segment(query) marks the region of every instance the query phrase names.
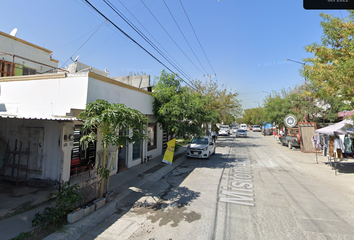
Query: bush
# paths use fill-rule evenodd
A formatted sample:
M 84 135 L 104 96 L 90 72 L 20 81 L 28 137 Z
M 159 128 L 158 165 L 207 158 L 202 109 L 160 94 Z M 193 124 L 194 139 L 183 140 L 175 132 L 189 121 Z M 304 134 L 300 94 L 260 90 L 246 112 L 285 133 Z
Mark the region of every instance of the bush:
M 56 207 L 46 207 L 43 213 L 36 213 L 34 218 L 32 221 L 32 226 L 35 227 L 40 226 L 46 229 L 51 225 L 55 227 L 59 222 L 62 218 L 72 211 L 79 207 L 83 199 L 79 192 L 79 188 L 78 183 L 70 187 L 68 182 L 63 184 L 63 185 L 56 194 Z

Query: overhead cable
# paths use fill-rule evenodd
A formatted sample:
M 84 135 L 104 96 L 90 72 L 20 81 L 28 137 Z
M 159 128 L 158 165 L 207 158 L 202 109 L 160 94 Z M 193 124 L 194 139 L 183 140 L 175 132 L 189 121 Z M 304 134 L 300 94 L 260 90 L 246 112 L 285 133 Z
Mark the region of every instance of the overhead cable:
M 103 0 L 110 8 L 126 22 L 132 29 L 136 32 L 152 47 L 167 61 L 174 67 L 185 77 L 188 79 L 190 78 L 180 69 L 172 63 L 162 51 L 152 42 L 132 23 L 108 0 Z
M 63 68 L 65 65 L 74 55 L 76 53 L 92 38 L 95 34 L 103 25 L 106 21 L 104 21 L 90 36 L 75 52 L 70 56 L 62 66 Z
M 104 18 L 116 28 L 122 33 L 129 39 L 137 45 L 148 54 L 153 58 L 167 69 L 174 74 L 189 86 L 195 90 L 197 90 L 196 89 L 183 79 L 180 77 L 175 73 L 167 66 L 163 63 L 157 58 L 142 46 L 129 35 L 120 28 L 107 17 L 102 13 L 94 6 L 87 0 L 85 0 L 86 3 L 90 5 L 90 7 L 91 7 Z
M 153 39 L 164 51 L 174 62 L 188 77 L 189 81 L 191 78 L 182 67 L 168 52 L 157 40 L 143 25 L 134 15 L 122 2 L 121 0 L 118 1 L 122 4 L 122 5 L 131 15 L 143 28 Z M 128 19 L 127 20 L 130 22 Z
M 191 63 L 203 74 L 204 74 L 194 63 L 186 54 L 176 42 L 170 35 L 167 31 L 162 25 L 159 21 L 147 6 L 143 1 L 143 0 L 140 1 L 143 3 L 146 8 L 154 18 L 161 27 L 170 38 L 180 50 Z
M 170 9 L 166 3 L 165 0 L 163 0 L 164 3 L 170 14 L 178 28 L 186 42 L 193 54 L 201 66 L 207 74 L 208 75 L 209 75 L 207 71 L 202 64 L 199 59 L 196 55 L 194 51 L 190 45 L 184 34 L 176 20 L 173 15 Z
M 185 9 L 181 1 L 182 0 L 179 0 L 180 3 L 189 22 L 192 29 L 202 50 L 209 64 L 215 75 L 216 75 L 215 71 L 210 62 L 201 44 L 197 35 L 191 22 Z

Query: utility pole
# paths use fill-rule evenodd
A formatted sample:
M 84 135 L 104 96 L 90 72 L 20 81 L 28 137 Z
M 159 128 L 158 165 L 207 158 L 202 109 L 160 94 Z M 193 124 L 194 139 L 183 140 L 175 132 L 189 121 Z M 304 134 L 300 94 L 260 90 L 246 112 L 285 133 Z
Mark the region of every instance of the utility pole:
M 211 86 L 211 77 L 216 77 L 216 73 L 214 76 L 206 75 L 204 75 L 204 77 L 208 77 L 209 79 L 209 92 L 210 94 Z M 210 133 L 212 132 L 212 125 L 211 127 L 212 124 L 211 123 L 207 123 L 207 124 L 206 128 L 207 127 L 206 131 L 207 133 L 209 129 Z
M 209 79 L 209 89 L 210 91 L 211 83 L 211 77 L 216 77 L 216 73 L 214 76 L 206 75 L 204 75 L 204 77 L 208 77 Z

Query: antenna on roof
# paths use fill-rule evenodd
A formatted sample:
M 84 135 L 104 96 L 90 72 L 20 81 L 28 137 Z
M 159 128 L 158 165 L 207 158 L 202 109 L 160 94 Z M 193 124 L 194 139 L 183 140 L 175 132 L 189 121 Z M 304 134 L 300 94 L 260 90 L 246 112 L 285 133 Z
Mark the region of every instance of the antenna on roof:
M 75 59 L 74 61 L 71 56 L 70 58 L 73 62 L 77 62 L 77 61 L 79 57 L 79 54 Z
M 19 29 L 15 28 L 11 31 L 10 35 L 14 37 L 16 36 L 18 30 Z

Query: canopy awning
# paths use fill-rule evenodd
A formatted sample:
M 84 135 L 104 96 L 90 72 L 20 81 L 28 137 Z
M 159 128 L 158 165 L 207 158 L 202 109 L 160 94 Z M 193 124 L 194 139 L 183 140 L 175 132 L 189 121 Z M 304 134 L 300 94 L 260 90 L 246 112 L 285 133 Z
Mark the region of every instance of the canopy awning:
M 327 135 L 334 135 L 335 133 L 340 134 L 345 134 L 347 133 L 346 130 L 342 129 L 347 125 L 353 125 L 353 121 L 348 119 L 346 119 L 342 121 L 326 127 L 318 129 L 314 132 Z

